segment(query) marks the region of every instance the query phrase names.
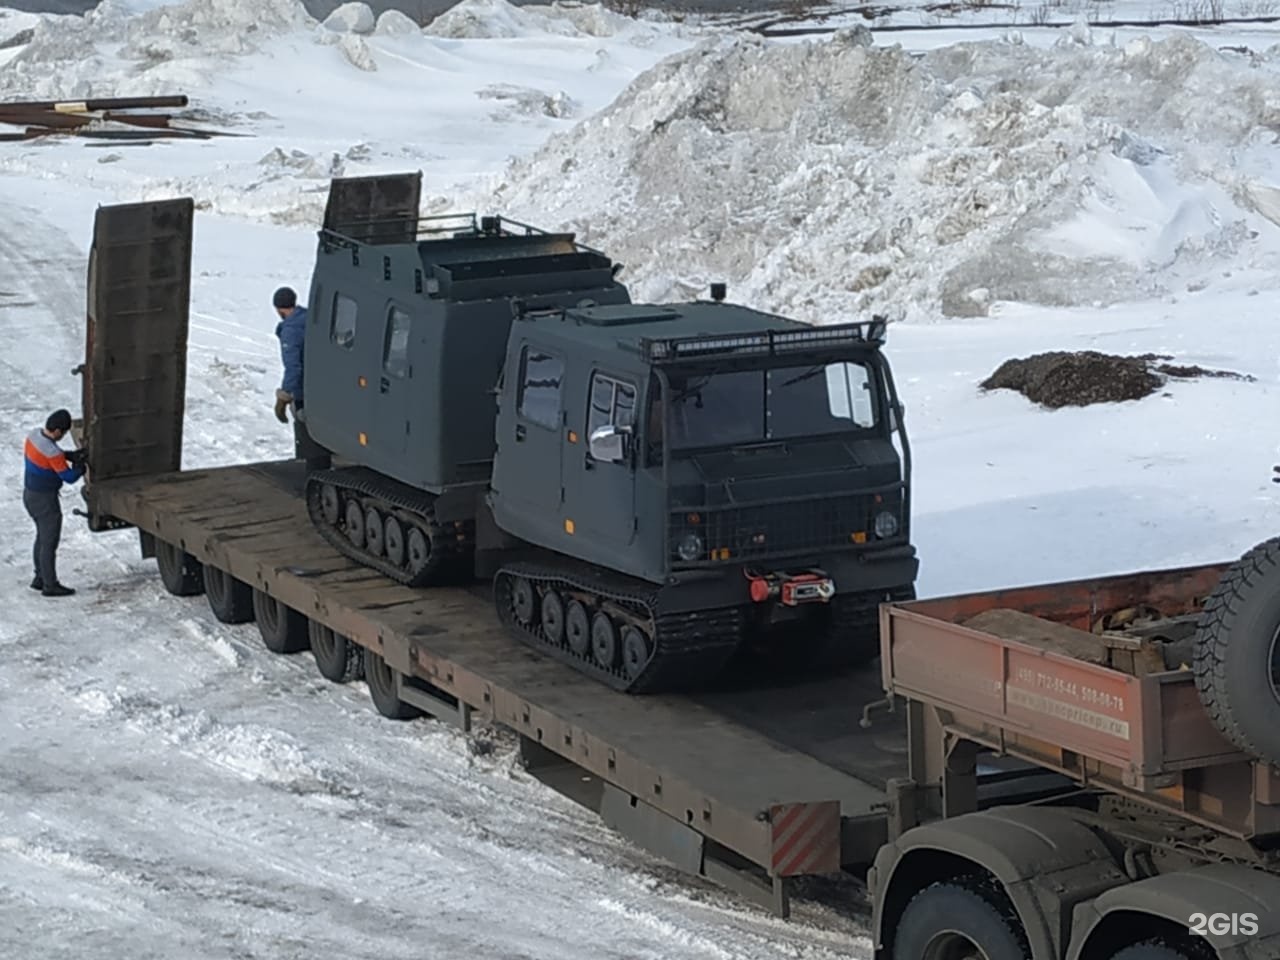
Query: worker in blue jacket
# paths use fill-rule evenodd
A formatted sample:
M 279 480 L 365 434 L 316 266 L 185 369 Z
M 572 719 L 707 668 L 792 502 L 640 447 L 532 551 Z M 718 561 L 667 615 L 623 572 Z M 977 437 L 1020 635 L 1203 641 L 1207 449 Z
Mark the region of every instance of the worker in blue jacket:
M 280 343 L 283 371 L 281 386 L 276 391 L 275 415 L 281 423 L 288 423 L 286 411 L 292 409 L 295 441 L 295 457 L 306 460 L 307 469 L 327 469 L 331 463 L 330 453 L 312 439 L 305 424 L 303 370 L 305 335 L 308 314 L 307 307 L 298 305 L 296 292 L 288 287 L 280 287 L 273 296 L 273 305 L 280 319 L 275 331 Z
M 33 551 L 34 578 L 29 586 L 47 597 L 61 597 L 73 595 L 75 591 L 59 582 L 56 571 L 56 553 L 60 540 L 62 524 L 60 493 L 63 485 L 77 482 L 84 475 L 86 467 L 82 451 L 65 452 L 58 444 L 71 429 L 72 419 L 69 410 L 61 409 L 49 415 L 43 428 L 36 428 L 26 437 L 24 445 L 24 506 L 37 527 Z

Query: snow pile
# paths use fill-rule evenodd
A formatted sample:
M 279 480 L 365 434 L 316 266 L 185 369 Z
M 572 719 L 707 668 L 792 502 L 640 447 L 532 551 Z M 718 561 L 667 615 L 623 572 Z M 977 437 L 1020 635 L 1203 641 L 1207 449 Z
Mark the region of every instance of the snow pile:
M 345 32 L 361 34 L 368 34 L 374 31 L 376 24 L 373 12 L 367 4 L 359 2 L 347 2 L 338 7 L 322 22 L 325 28 L 338 32 Z
M 457 39 L 511 39 L 538 33 L 570 37 L 612 37 L 637 27 L 636 21 L 604 9 L 602 5 L 572 5 L 555 2 L 551 4 L 516 7 L 505 0 L 464 0 L 440 15 L 423 30 L 427 35 Z
M 420 25 L 403 13 L 397 10 L 392 9 L 384 12 L 377 18 L 374 31 L 377 35 L 394 36 L 417 35 L 421 33 Z
M 629 266 L 633 297 L 677 300 L 704 293 L 709 281 L 729 280 L 732 298 L 828 323 L 871 309 L 898 318 L 983 314 L 998 299 L 1064 306 L 1163 294 L 1178 277 L 1229 257 L 1275 262 L 1277 227 L 1251 211 L 1265 207 L 1256 176 L 1277 180 L 1264 151 L 1280 124 L 1280 51 L 1246 61 L 1185 37 L 1115 46 L 1087 46 L 1071 36 L 1049 50 L 993 40 L 944 48 L 915 57 L 896 47 L 872 48 L 866 30 L 851 30 L 825 41 L 778 45 L 741 37 L 713 40 L 661 62 L 641 76 L 609 107 L 510 167 L 503 182 L 478 204 L 547 226 L 567 225 Z
M 266 40 L 315 23 L 300 0 L 195 0 L 152 8 L 139 13 L 125 0 L 106 0 L 83 17 L 43 18 L 34 28 L 31 42 L 0 71 L 0 92 L 40 99 L 103 96 L 148 96 L 211 85 L 218 75 L 220 57 L 241 56 L 258 50 Z

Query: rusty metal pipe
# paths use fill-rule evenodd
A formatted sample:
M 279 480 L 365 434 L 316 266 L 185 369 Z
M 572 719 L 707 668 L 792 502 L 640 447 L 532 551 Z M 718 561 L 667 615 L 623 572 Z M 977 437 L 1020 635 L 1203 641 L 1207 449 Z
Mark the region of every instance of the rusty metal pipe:
M 49 110 L 61 113 L 80 113 L 94 111 L 187 106 L 189 102 L 187 95 L 170 96 L 50 101 L 17 101 L 0 103 L 0 110 Z

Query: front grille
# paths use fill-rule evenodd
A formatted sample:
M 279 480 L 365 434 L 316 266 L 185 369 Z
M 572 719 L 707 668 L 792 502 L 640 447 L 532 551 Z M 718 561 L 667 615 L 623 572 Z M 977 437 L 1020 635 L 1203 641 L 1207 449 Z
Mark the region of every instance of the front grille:
M 887 490 L 710 508 L 684 509 L 670 512 L 670 554 L 673 568 L 692 568 L 730 562 L 771 560 L 835 550 L 854 549 L 873 543 L 891 542 L 901 538 L 901 486 Z M 877 540 L 873 527 L 875 514 L 887 510 L 895 515 L 899 524 L 899 535 L 884 541 Z M 679 555 L 679 547 L 692 533 L 701 538 L 703 550 L 697 558 L 689 562 Z

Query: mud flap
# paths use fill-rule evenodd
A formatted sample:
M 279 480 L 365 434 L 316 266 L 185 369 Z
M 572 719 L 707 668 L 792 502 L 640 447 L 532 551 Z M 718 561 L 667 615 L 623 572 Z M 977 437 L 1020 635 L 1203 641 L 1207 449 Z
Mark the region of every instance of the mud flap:
M 173 200 L 99 207 L 96 213 L 87 282 L 86 358 L 81 368 L 83 416 L 75 435 L 89 453 L 90 471 L 83 491 L 91 530 L 117 529 L 128 525 L 103 513 L 95 503 L 94 485 L 113 479 L 179 471 L 181 466 L 190 298 L 190 281 L 194 203 L 190 197 Z
M 416 241 L 418 229 L 422 173 L 332 179 L 323 222 L 324 230 L 367 244 L 408 244 Z

